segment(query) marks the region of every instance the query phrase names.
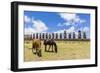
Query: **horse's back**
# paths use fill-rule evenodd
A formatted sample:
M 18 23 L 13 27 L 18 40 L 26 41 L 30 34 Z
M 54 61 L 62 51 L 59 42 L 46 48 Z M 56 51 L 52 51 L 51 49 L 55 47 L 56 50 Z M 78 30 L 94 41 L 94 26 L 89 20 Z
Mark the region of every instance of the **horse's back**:
M 42 47 L 41 46 L 41 40 L 37 39 L 33 39 L 33 45 L 38 48 Z

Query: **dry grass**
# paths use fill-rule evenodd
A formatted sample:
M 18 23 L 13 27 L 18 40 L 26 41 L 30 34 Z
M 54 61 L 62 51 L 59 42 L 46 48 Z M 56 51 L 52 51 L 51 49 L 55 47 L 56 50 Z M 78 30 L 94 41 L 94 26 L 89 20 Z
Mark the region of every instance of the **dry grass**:
M 42 50 L 42 57 L 38 57 L 38 56 L 32 53 L 32 48 L 31 50 L 32 46 L 32 43 L 31 45 L 32 41 L 25 41 L 25 43 L 24 48 L 25 46 L 24 51 L 24 61 L 40 61 L 55 60 L 64 60 L 79 59 L 86 59 L 90 58 L 90 41 L 56 41 L 58 48 L 58 53 L 48 52 L 44 52 L 44 46 L 42 41 L 42 48 L 41 46 Z

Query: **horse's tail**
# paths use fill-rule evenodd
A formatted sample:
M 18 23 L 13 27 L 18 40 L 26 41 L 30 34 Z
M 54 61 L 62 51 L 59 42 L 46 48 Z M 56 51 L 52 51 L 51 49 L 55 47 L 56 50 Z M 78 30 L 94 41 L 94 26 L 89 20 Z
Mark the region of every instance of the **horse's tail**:
M 57 53 L 58 52 L 56 43 L 54 44 L 55 48 L 55 52 Z

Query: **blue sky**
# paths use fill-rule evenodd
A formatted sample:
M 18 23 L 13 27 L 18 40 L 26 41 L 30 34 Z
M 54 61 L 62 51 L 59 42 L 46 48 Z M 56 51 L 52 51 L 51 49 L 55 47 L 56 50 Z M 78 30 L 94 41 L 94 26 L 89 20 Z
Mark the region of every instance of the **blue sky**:
M 29 33 L 42 32 L 63 32 L 63 30 L 65 30 L 69 33 L 74 32 L 72 31 L 77 32 L 79 30 L 81 30 L 87 32 L 88 38 L 90 35 L 90 14 L 78 13 L 69 13 L 65 12 L 67 13 L 53 12 L 44 12 L 28 11 L 24 11 L 24 23 L 25 33 Z

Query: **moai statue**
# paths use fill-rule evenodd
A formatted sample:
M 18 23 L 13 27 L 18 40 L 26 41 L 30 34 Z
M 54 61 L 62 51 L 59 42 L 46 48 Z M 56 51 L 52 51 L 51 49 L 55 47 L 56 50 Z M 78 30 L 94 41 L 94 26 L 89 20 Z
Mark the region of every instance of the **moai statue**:
M 43 32 L 42 35 L 42 39 L 44 39 L 45 34 Z
M 69 33 L 68 37 L 69 35 L 69 39 L 71 39 L 71 33 Z
M 60 33 L 60 39 L 62 39 L 62 33 Z
M 51 34 L 49 32 L 49 39 L 51 39 Z
M 78 39 L 81 39 L 81 31 L 79 29 L 78 34 Z
M 83 32 L 83 39 L 84 39 L 88 38 L 86 36 L 86 32 Z
M 67 38 L 66 34 L 67 34 L 65 29 L 64 34 L 64 39 L 66 39 Z
M 41 39 L 41 32 L 39 35 L 39 39 Z
M 36 39 L 38 39 L 38 33 L 36 33 Z
M 52 39 L 54 39 L 54 33 L 52 33 Z
M 35 39 L 35 33 L 33 33 L 33 39 Z
M 46 33 L 46 39 L 48 39 L 48 33 Z
M 75 36 L 75 32 L 73 32 L 73 39 L 77 38 Z
M 58 33 L 56 33 L 56 39 L 58 39 Z

